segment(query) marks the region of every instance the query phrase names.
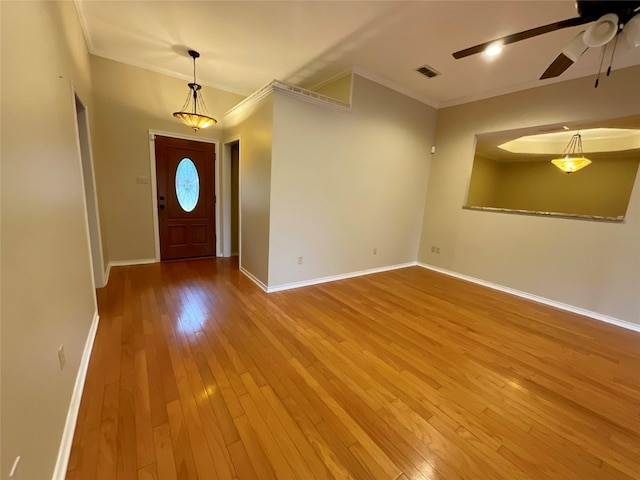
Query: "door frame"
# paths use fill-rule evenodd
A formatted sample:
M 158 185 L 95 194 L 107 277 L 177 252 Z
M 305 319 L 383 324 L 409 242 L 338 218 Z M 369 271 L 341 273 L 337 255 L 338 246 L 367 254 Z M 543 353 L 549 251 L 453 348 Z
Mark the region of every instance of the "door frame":
M 158 213 L 156 166 L 155 141 L 155 135 L 160 136 L 193 141 L 201 143 L 205 143 L 214 144 L 215 148 L 214 179 L 214 195 L 217 200 L 220 189 L 219 154 L 219 140 L 207 138 L 198 137 L 194 135 L 186 135 L 152 129 L 149 129 L 150 174 L 151 194 L 151 203 L 153 215 L 154 236 L 155 258 L 156 263 L 161 261 L 160 250 L 160 239 Z M 215 212 L 216 256 L 222 256 L 220 238 L 220 202 L 215 201 Z
M 223 233 L 222 254 L 225 258 L 232 256 L 231 247 L 231 163 L 231 148 L 232 144 L 238 143 L 239 147 L 238 166 L 238 174 L 239 178 L 238 187 L 238 251 L 240 262 L 242 258 L 242 205 L 241 198 L 242 183 L 241 179 L 242 175 L 240 166 L 242 161 L 242 144 L 241 135 L 235 135 L 224 140 L 223 145 L 222 166 L 222 188 L 221 193 L 223 205 L 222 217 L 222 235 Z
M 83 100 L 73 84 L 71 88 L 73 107 L 75 132 L 80 168 L 82 176 L 84 208 L 86 231 L 92 270 L 93 289 L 105 287 L 106 283 L 106 278 L 99 210 L 98 196 L 95 175 L 95 166 L 94 162 L 89 119 L 89 109 Z

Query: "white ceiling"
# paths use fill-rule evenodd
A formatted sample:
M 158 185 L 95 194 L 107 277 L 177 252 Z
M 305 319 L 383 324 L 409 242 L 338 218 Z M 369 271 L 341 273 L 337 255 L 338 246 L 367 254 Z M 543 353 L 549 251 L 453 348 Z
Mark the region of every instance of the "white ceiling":
M 188 48 L 197 50 L 202 54 L 197 63 L 199 83 L 246 95 L 275 79 L 308 87 L 353 67 L 361 74 L 436 107 L 442 107 L 589 75 L 595 78 L 600 60 L 600 49 L 591 49 L 560 78 L 541 81 L 537 79 L 564 47 L 584 26 L 573 27 L 506 46 L 502 55 L 491 60 L 480 54 L 455 61 L 452 52 L 512 33 L 576 16 L 574 1 L 456 1 L 225 1 L 110 1 L 76 0 L 88 45 L 92 54 L 186 79 L 192 75 L 192 60 L 187 54 Z M 640 64 L 640 48 L 630 49 L 625 42 L 618 42 L 612 69 Z M 415 72 L 416 68 L 425 64 L 440 72 L 440 76 L 429 79 Z

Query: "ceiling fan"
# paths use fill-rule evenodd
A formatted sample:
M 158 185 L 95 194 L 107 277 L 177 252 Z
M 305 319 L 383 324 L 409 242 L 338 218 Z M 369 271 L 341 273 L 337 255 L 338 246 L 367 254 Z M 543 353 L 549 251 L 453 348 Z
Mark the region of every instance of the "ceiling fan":
M 578 17 L 563 20 L 510 35 L 487 42 L 453 53 L 454 58 L 459 59 L 486 51 L 489 47 L 502 46 L 517 42 L 548 33 L 567 28 L 591 23 L 591 25 L 576 35 L 544 72 L 540 79 L 557 77 L 563 73 L 585 53 L 587 49 L 604 46 L 619 36 L 624 37 L 631 47 L 640 47 L 640 0 L 576 0 L 576 6 Z

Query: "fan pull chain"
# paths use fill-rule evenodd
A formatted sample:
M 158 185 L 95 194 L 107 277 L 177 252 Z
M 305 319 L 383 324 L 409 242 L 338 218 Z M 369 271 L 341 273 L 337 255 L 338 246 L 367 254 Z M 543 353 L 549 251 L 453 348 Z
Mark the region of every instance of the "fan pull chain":
M 609 65 L 607 71 L 607 76 L 610 76 L 613 61 L 617 45 L 618 37 L 620 35 L 616 34 L 614 41 L 613 49 L 611 55 Z
M 605 44 L 602 48 L 602 53 L 597 77 L 595 83 L 594 88 L 598 88 L 600 75 L 601 73 L 603 63 L 605 55 L 607 45 Z

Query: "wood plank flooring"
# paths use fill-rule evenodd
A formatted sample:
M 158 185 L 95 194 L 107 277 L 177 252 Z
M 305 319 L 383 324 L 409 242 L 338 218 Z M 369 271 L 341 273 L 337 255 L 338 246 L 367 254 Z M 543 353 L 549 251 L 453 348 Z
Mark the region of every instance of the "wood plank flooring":
M 113 268 L 108 286 L 98 291 L 100 322 L 90 363 L 67 473 L 67 479 L 240 479 L 356 479 L 447 480 L 526 479 L 640 479 L 640 334 L 530 302 L 416 267 L 266 295 L 238 271 L 236 259 L 205 259 Z

